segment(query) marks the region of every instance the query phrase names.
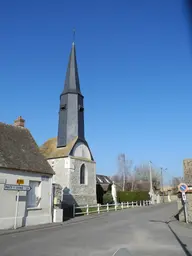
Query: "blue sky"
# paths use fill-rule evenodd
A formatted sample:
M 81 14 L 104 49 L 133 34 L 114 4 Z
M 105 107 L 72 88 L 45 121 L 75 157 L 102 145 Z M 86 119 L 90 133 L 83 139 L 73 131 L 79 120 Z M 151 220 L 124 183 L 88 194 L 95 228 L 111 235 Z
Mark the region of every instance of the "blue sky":
M 82 0 L 64 1 L 60 0 L 54 1 L 39 1 L 7 0 L 0 3 L 0 83 L 1 89 L 0 112 L 0 121 L 8 123 L 12 123 L 17 116 L 22 115 L 26 120 L 26 125 L 30 130 L 39 145 L 49 138 L 57 135 L 59 96 L 63 88 L 65 73 L 72 41 L 72 29 L 76 27 L 76 46 L 81 85 L 81 89 L 85 97 L 85 119 L 86 137 L 97 163 L 97 172 L 111 175 L 117 171 L 117 157 L 119 153 L 124 153 L 137 164 L 146 162 L 150 160 L 157 166 L 168 167 L 167 179 L 171 179 L 171 175 L 182 175 L 182 159 L 192 157 L 192 99 L 192 58 L 188 24 L 183 9 L 182 0 L 144 0 L 94 1 Z

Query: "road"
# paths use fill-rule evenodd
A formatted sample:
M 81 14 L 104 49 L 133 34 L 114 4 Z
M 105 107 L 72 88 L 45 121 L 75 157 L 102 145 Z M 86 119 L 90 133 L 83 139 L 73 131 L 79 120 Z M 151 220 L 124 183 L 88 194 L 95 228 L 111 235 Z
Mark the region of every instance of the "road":
M 19 256 L 23 255 L 32 256 L 90 256 L 111 256 L 120 248 L 128 248 L 132 256 L 162 256 L 163 254 L 167 256 L 190 256 L 192 252 L 192 247 L 187 247 L 191 244 L 192 238 L 192 230 L 182 226 L 177 223 L 172 216 L 177 212 L 176 205 L 172 203 L 150 207 L 145 207 L 130 209 L 104 214 L 94 218 L 74 223 L 66 223 L 62 226 L 54 227 L 50 228 L 0 236 L 0 256 Z

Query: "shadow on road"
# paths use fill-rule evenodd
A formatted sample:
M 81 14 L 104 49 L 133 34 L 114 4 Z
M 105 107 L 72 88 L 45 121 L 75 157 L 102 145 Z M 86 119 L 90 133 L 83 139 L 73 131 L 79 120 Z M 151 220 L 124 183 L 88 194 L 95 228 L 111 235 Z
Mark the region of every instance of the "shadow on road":
M 179 221 L 179 216 L 184 210 L 184 206 L 182 206 L 182 207 L 174 217 Z
M 172 233 L 175 237 L 178 242 L 183 250 L 185 252 L 186 256 L 192 256 L 192 254 L 188 251 L 187 246 L 187 245 L 183 243 L 177 235 L 172 228 L 169 223 L 177 220 L 164 221 L 158 220 L 150 220 L 150 222 L 162 223 L 166 224 Z

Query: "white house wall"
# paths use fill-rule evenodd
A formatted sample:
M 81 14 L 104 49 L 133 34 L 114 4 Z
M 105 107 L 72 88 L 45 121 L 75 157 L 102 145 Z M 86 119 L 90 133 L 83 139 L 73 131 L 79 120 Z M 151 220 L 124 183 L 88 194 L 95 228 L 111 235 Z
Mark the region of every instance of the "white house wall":
M 69 187 L 69 183 L 70 169 L 70 158 L 68 161 L 68 158 L 58 158 L 56 159 L 49 159 L 48 162 L 51 166 L 55 173 L 55 175 L 53 177 L 53 182 L 60 185 L 64 190 L 65 187 Z
M 14 224 L 15 211 L 16 205 L 16 197 L 17 191 L 10 191 L 4 190 L 4 186 L 3 181 L 4 183 L 5 179 L 7 184 L 16 184 L 17 179 L 24 179 L 24 185 L 29 185 L 29 181 L 41 181 L 41 196 L 40 207 L 32 209 L 27 209 L 27 192 L 20 192 L 19 203 L 18 208 L 17 227 L 35 225 L 47 223 L 51 223 L 52 221 L 51 203 L 52 187 L 52 179 L 50 176 L 29 172 L 23 172 L 19 171 L 9 170 L 0 169 L 0 229 L 9 229 L 13 228 Z M 44 179 L 43 176 L 49 177 Z

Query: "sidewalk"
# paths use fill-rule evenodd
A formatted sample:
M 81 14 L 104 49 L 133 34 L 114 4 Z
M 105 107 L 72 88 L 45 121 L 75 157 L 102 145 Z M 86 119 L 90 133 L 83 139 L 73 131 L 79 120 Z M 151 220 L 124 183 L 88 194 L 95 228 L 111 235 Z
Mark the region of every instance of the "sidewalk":
M 186 255 L 191 256 L 192 254 L 192 242 L 191 244 L 192 238 L 192 224 L 187 224 L 183 222 L 180 222 L 176 220 L 172 220 L 168 225 L 169 228 L 171 232 L 172 232 L 176 239 L 183 249 Z
M 17 233 L 32 231 L 48 229 L 55 228 L 61 228 L 65 226 L 70 224 L 74 224 L 80 222 L 89 221 L 90 219 L 101 218 L 109 214 L 109 212 L 105 212 L 99 215 L 97 214 L 88 215 L 88 216 L 86 215 L 73 218 L 70 219 L 60 223 L 53 223 L 43 224 L 31 226 L 22 227 L 15 229 L 4 230 L 0 229 L 0 236 L 12 234 Z

